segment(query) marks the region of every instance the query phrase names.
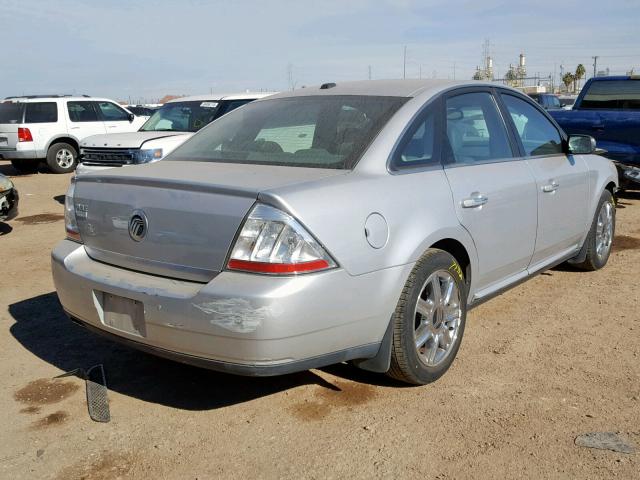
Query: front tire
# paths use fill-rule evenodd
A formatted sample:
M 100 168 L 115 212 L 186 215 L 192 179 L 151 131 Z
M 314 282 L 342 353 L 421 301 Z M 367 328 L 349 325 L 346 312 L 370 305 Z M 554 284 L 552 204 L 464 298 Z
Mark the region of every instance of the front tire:
M 615 231 L 615 206 L 613 196 L 610 191 L 604 190 L 598 204 L 591 228 L 585 241 L 586 251 L 586 257 L 584 262 L 573 265 L 579 268 L 589 271 L 594 271 L 600 269 L 605 266 L 611 253 L 611 249 Z
M 49 148 L 46 161 L 49 168 L 52 172 L 58 174 L 71 172 L 75 170 L 77 164 L 78 154 L 77 150 L 72 145 L 65 143 L 56 143 Z
M 398 380 L 415 385 L 423 385 L 435 381 L 446 372 L 451 365 L 459 349 L 464 331 L 466 319 L 466 301 L 467 291 L 461 267 L 452 255 L 440 249 L 429 249 L 417 263 L 409 277 L 400 297 L 393 319 L 394 324 L 391 363 L 388 375 Z

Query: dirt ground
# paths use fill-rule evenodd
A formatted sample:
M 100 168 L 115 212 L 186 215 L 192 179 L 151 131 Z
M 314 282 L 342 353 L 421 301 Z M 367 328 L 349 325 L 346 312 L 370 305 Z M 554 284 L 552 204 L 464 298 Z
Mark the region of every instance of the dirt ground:
M 2 269 L 0 280 L 0 479 L 70 479 L 157 478 L 182 479 L 237 478 L 439 478 L 640 478 L 640 194 L 629 194 L 620 200 L 614 251 L 606 268 L 590 274 L 561 267 L 547 272 L 470 312 L 460 353 L 450 371 L 436 383 L 423 387 L 405 387 L 383 377 L 342 365 L 280 377 L 257 379 L 231 376 L 190 367 L 134 351 L 99 338 L 68 321 L 59 306 L 50 274 L 50 249 L 64 236 L 61 204 L 70 176 L 43 173 L 12 177 L 21 194 L 21 216 L 8 225 L 0 223 Z M 105 424 L 92 422 L 87 413 L 83 382 L 75 377 L 51 380 L 62 372 L 103 362 L 106 370 L 112 421 Z M 575 446 L 576 435 L 597 431 L 616 432 L 637 447 L 634 455 Z M 0 161 L 0 173 L 15 174 L 7 162 Z

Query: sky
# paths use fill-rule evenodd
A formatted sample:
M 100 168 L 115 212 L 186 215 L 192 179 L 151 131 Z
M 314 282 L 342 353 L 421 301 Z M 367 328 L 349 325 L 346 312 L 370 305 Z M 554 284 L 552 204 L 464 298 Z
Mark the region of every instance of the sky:
M 167 94 L 180 95 L 261 90 L 281 90 L 332 81 L 357 80 L 371 78 L 397 78 L 408 77 L 470 79 L 482 57 L 483 44 L 488 38 L 497 76 L 503 77 L 510 63 L 517 64 L 519 53 L 526 53 L 528 75 L 560 75 L 560 67 L 573 71 L 579 62 L 592 74 L 592 56 L 599 55 L 598 68 L 622 74 L 634 67 L 640 74 L 640 0 L 538 0 L 529 2 L 489 0 L 324 0 L 216 1 L 194 0 L 96 0 L 16 1 L 0 0 L 0 96 L 59 93 L 86 94 L 136 102 L 143 100 L 150 102 Z M 406 45 L 406 65 L 402 57 Z

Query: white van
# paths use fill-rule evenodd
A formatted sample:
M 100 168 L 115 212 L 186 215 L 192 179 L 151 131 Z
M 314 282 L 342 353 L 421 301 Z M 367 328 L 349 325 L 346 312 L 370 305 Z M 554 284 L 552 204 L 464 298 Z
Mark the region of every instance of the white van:
M 95 134 L 136 132 L 145 121 L 147 117 L 138 117 L 112 100 L 85 96 L 40 96 L 10 97 L 0 102 L 0 159 L 11 160 L 12 165 L 21 172 L 35 171 L 41 161 L 45 161 L 51 171 L 58 173 L 66 173 L 74 170 L 78 159 L 80 142 L 85 138 Z

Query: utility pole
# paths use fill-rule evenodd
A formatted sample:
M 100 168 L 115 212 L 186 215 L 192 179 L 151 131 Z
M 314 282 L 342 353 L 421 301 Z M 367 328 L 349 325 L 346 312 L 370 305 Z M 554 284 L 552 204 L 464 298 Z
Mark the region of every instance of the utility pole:
M 453 80 L 457 79 L 456 78 L 456 62 L 454 62 L 453 65 Z
M 597 71 L 597 61 L 599 57 L 600 56 L 592 56 L 593 61 L 594 59 L 593 68 L 593 77 L 596 77 Z
M 406 59 L 407 51 L 407 47 L 405 44 L 404 48 L 403 59 L 403 79 L 406 79 Z

